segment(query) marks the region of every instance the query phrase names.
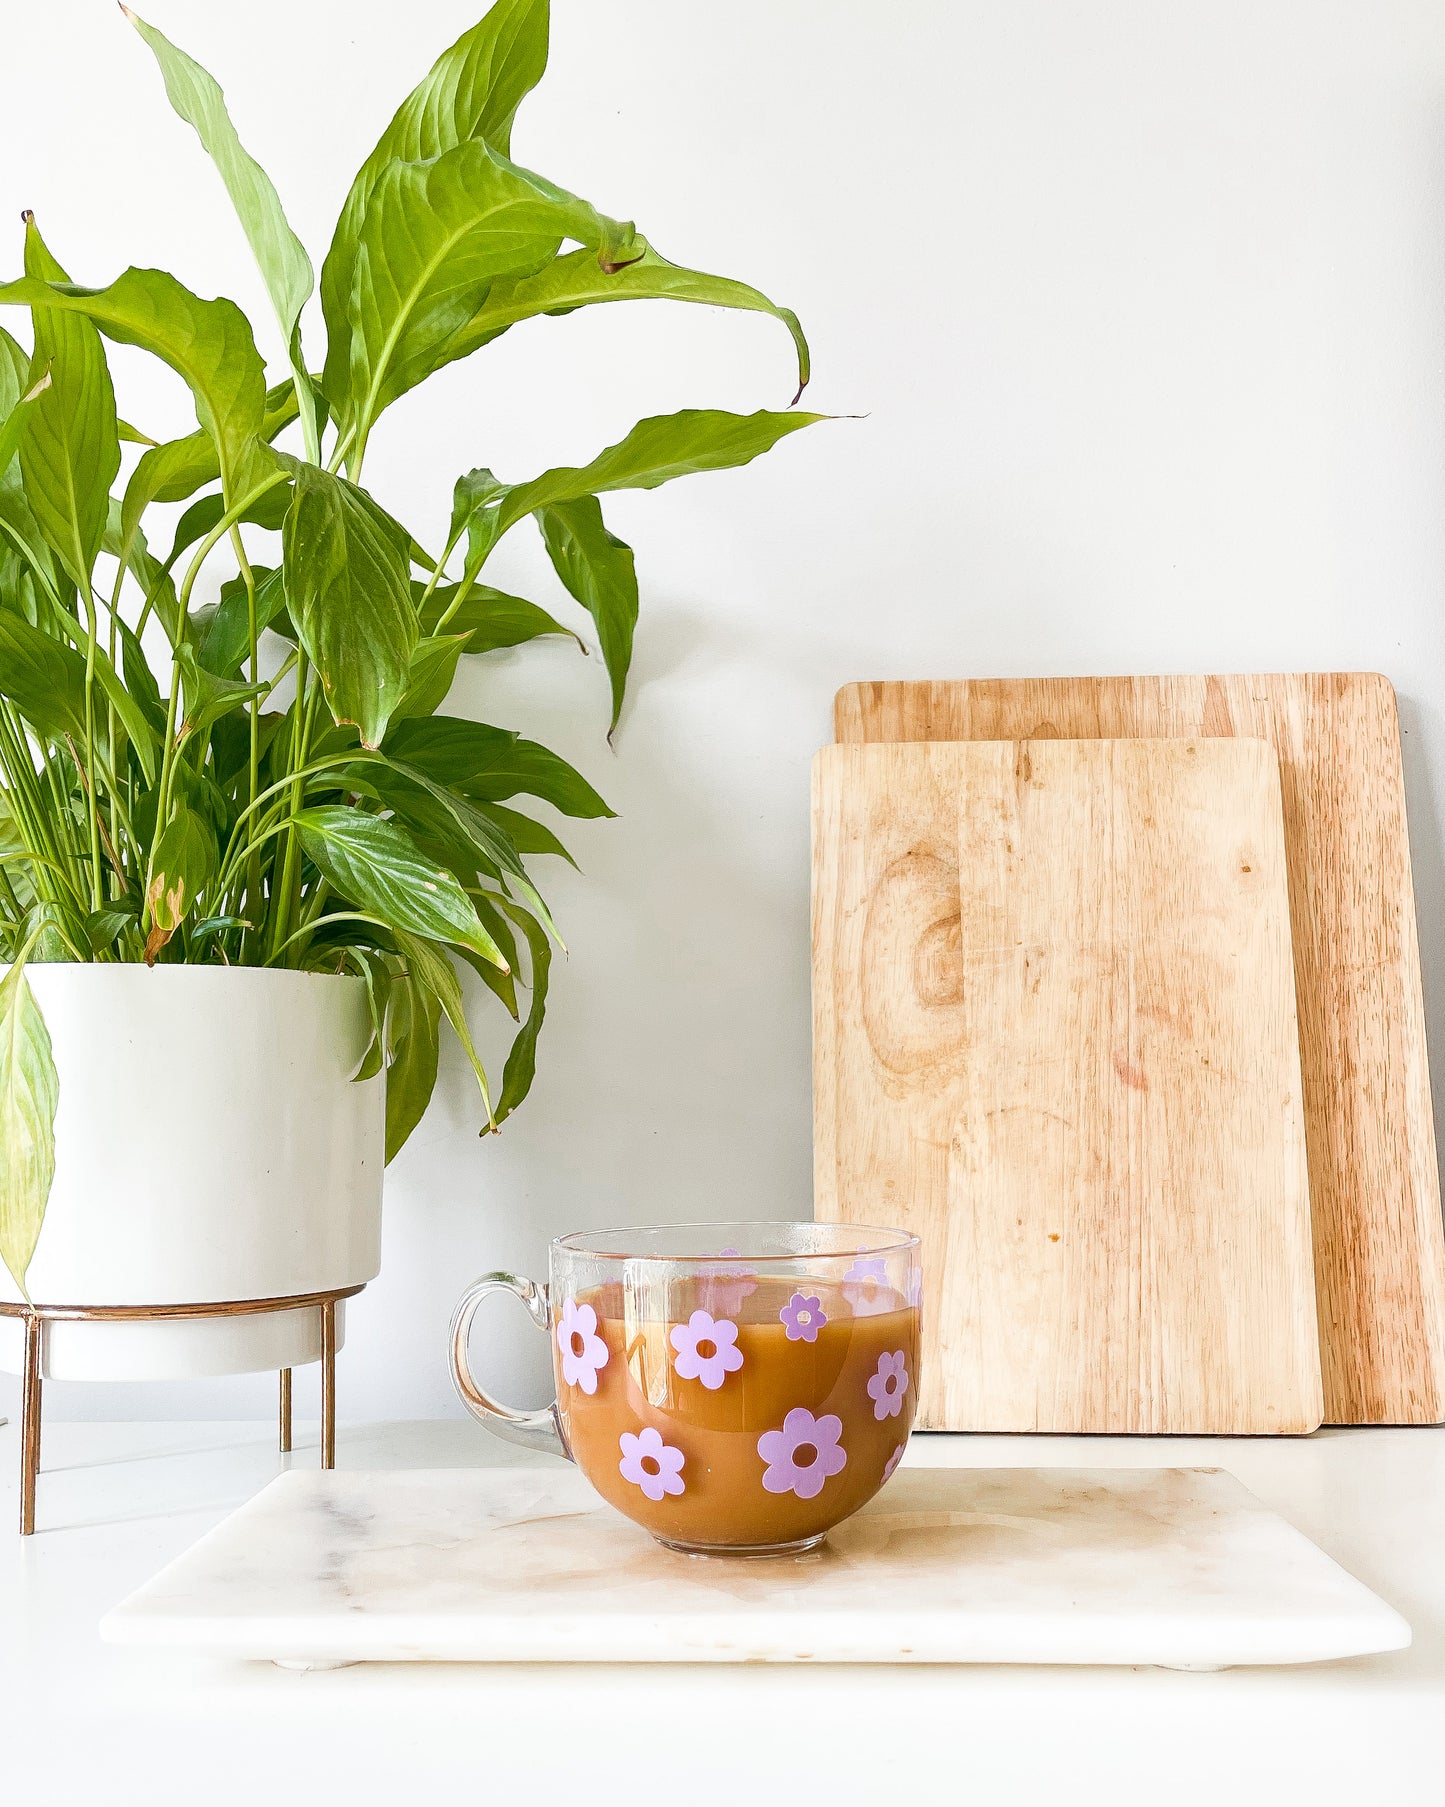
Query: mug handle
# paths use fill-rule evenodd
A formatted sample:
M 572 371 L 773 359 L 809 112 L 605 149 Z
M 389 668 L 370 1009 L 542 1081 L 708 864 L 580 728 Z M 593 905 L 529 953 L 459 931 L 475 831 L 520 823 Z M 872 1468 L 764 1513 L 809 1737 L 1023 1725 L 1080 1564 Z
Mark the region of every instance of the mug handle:
M 519 1411 L 500 1403 L 480 1387 L 471 1375 L 468 1358 L 468 1340 L 475 1314 L 482 1301 L 494 1292 L 509 1292 L 521 1300 L 536 1326 L 550 1332 L 548 1288 L 524 1277 L 497 1271 L 475 1281 L 462 1297 L 453 1316 L 450 1333 L 450 1367 L 455 1388 L 469 1412 L 498 1436 L 528 1448 L 539 1449 L 572 1460 L 561 1429 L 556 1402 L 539 1410 Z

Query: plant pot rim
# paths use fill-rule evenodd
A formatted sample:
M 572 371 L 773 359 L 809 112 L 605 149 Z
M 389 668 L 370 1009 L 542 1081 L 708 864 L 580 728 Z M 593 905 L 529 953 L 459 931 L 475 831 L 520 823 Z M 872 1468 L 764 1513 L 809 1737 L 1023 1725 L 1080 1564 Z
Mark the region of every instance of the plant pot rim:
M 142 962 L 59 961 L 49 962 L 28 961 L 26 967 L 27 976 L 33 980 L 56 973 L 104 975 L 111 979 L 123 974 L 143 975 L 146 983 L 185 983 L 195 974 L 224 975 L 228 981 L 244 978 L 283 986 L 311 983 L 365 985 L 364 978 L 352 973 L 326 973 L 288 968 L 230 965 L 223 963 L 173 963 L 148 967 Z M 0 961 L 0 974 L 9 971 L 9 963 Z

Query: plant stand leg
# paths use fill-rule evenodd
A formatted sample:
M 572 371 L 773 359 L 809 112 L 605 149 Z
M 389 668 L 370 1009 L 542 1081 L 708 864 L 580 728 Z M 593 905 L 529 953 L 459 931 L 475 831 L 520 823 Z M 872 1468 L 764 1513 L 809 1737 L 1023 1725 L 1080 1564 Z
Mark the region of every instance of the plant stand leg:
M 20 1534 L 26 1536 L 33 1534 L 35 1526 L 35 1501 L 40 1460 L 42 1395 L 41 1350 L 42 1319 L 31 1313 L 25 1320 L 25 1349 L 23 1378 Z
M 290 1453 L 292 1449 L 292 1372 L 290 1368 L 279 1370 L 279 1449 L 281 1453 Z
M 322 1420 L 321 1443 L 321 1465 L 323 1469 L 335 1468 L 335 1367 L 336 1347 L 335 1298 L 323 1301 L 321 1305 Z

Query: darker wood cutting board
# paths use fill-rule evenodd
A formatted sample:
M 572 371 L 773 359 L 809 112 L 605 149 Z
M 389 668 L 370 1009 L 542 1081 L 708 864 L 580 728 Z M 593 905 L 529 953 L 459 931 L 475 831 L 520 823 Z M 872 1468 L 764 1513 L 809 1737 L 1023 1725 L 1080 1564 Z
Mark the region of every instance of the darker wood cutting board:
M 815 764 L 814 871 L 815 1181 L 819 1217 L 901 1224 L 924 1241 L 926 1313 L 920 1420 L 922 1427 L 987 1431 L 1213 1433 L 1305 1432 L 1319 1425 L 1322 1405 L 1285 853 L 1277 758 L 1265 742 L 1239 739 L 846 746 L 825 747 Z
M 840 690 L 834 707 L 837 738 L 844 742 L 1155 736 L 1262 737 L 1279 753 L 1288 858 L 1326 1418 L 1327 1423 L 1433 1423 L 1445 1420 L 1445 1257 L 1396 704 L 1389 681 L 1373 673 L 860 682 Z

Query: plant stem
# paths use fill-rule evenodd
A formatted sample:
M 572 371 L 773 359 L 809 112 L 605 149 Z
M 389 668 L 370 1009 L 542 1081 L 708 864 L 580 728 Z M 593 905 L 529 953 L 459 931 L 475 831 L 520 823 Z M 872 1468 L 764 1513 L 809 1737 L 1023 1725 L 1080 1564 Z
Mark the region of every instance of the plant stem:
M 31 876 L 37 896 L 42 902 L 61 902 L 62 895 L 49 875 L 53 871 L 74 900 L 73 881 L 61 863 L 61 851 L 50 829 L 61 819 L 46 808 L 23 728 L 8 703 L 0 702 L 0 763 L 6 770 L 8 796 L 12 813 L 26 843 L 26 849 L 38 869 Z
M 281 792 L 293 787 L 296 781 L 304 781 L 332 767 L 361 762 L 369 756 L 362 750 L 349 748 L 346 752 L 326 756 L 275 782 L 260 793 L 255 802 L 242 811 L 233 827 L 221 865 L 221 883 L 223 887 L 231 880 L 233 863 L 238 855 L 238 837 L 242 822 L 259 807 Z M 268 837 L 263 831 L 252 838 L 258 843 Z M 249 838 L 243 845 L 249 853 L 250 843 Z
M 267 963 L 271 963 L 291 938 L 287 933 L 292 913 L 293 890 L 298 879 L 299 845 L 294 825 L 288 822 L 286 829 L 280 883 L 273 888 L 272 901 L 273 908 L 271 947 Z M 298 774 L 306 765 L 306 750 L 310 716 L 308 691 L 309 663 L 303 651 L 298 653 L 296 696 L 293 705 L 293 724 L 291 764 L 293 774 Z M 293 817 L 304 805 L 304 780 L 294 775 L 290 803 L 290 813 Z
M 168 823 L 171 786 L 176 756 L 176 721 L 180 688 L 179 661 L 173 650 L 170 687 L 163 746 L 162 767 L 157 790 L 156 820 L 144 877 L 142 927 L 147 926 L 150 916 L 149 894 L 155 849 Z M 188 613 L 192 590 L 210 550 L 230 531 L 242 514 L 264 494 L 285 480 L 285 472 L 281 471 L 265 484 L 259 486 L 240 503 L 230 505 L 220 519 L 202 540 L 188 567 L 178 595 L 178 612 L 183 625 Z
M 246 590 L 251 682 L 259 685 L 259 638 L 256 585 L 253 570 L 248 559 L 238 523 L 231 527 L 230 536 Z M 254 805 L 259 791 L 259 728 L 260 698 L 255 694 L 248 703 L 248 783 L 247 806 Z M 244 915 L 248 921 L 258 920 L 262 907 L 262 879 L 259 852 L 253 851 L 246 882 Z M 250 944 L 252 930 L 243 931 L 240 957 L 244 963 Z M 302 401 L 298 380 L 298 403 L 306 420 L 311 421 L 309 396 Z M 314 422 L 310 436 L 314 437 Z
M 81 588 L 86 614 L 86 664 L 84 697 L 85 754 L 82 777 L 90 846 L 90 893 L 92 910 L 99 910 L 103 902 L 99 809 L 94 781 L 95 767 L 95 728 L 94 689 L 98 631 L 98 623 L 91 581 L 87 574 Z

